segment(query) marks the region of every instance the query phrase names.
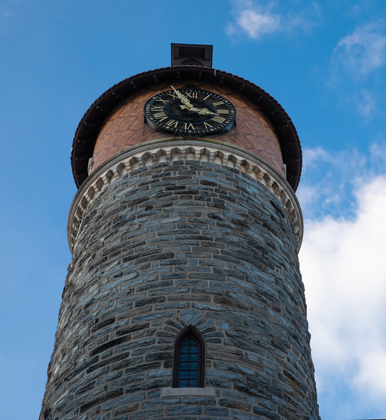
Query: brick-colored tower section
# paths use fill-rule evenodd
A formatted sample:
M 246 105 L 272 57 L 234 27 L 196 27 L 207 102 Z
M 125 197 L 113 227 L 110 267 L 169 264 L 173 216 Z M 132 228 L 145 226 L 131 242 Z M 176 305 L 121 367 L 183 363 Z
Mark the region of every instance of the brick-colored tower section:
M 274 99 L 252 83 L 226 73 L 200 67 L 181 66 L 148 72 L 123 81 L 102 95 L 86 113 L 76 132 L 72 155 L 74 175 L 79 189 L 71 206 L 68 227 L 68 237 L 73 256 L 64 288 L 54 349 L 48 371 L 47 385 L 39 420 L 131 420 L 172 418 L 181 420 L 216 419 L 258 420 L 319 419 L 303 285 L 299 270 L 297 253 L 301 243 L 303 228 L 301 211 L 294 192 L 299 181 L 301 166 L 301 151 L 295 128 L 286 113 Z M 237 126 L 229 133 L 203 138 L 183 138 L 154 131 L 144 123 L 143 104 L 153 95 L 168 88 L 172 84 L 177 88 L 192 84 L 228 97 L 237 109 Z M 173 383 L 173 371 L 176 367 L 176 343 L 185 331 L 192 331 L 201 340 L 204 354 L 203 387 L 183 388 Z

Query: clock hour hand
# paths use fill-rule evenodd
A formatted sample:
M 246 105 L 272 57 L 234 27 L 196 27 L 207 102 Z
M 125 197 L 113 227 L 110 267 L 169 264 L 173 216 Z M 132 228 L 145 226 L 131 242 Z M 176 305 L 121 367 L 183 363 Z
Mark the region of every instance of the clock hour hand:
M 214 115 L 217 113 L 212 112 L 205 108 L 200 108 L 202 109 L 196 108 L 192 106 L 189 110 L 197 113 L 201 115 L 208 115 L 212 114 Z

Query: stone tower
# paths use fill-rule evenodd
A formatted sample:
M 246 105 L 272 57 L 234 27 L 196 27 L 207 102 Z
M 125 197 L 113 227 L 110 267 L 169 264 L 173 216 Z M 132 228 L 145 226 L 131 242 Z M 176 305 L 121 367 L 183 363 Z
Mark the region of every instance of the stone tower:
M 247 80 L 212 68 L 212 46 L 172 44 L 172 66 L 135 75 L 111 87 L 93 103 L 80 122 L 74 137 L 71 159 L 74 176 L 78 189 L 69 212 L 68 237 L 72 258 L 64 288 L 53 354 L 48 369 L 48 380 L 39 420 L 132 420 L 172 418 L 181 420 L 216 419 L 261 420 L 319 419 L 303 285 L 299 270 L 297 254 L 302 239 L 303 227 L 301 210 L 295 194 L 301 171 L 301 147 L 294 125 L 284 110 L 269 94 Z

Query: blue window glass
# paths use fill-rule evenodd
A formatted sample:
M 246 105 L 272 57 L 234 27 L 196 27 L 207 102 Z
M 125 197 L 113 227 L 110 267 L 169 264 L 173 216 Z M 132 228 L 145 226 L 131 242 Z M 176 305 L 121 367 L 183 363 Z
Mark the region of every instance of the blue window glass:
M 181 362 L 188 362 L 189 360 L 189 354 L 181 354 Z
M 198 348 L 197 343 L 193 339 L 189 337 L 182 343 L 180 357 L 179 382 L 179 387 L 198 387 Z

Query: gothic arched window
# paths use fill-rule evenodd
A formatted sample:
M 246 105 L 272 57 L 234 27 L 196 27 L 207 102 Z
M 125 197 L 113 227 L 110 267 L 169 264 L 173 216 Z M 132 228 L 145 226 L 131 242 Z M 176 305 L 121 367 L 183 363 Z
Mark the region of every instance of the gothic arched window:
M 196 387 L 204 387 L 204 377 L 205 355 L 204 343 L 200 336 L 193 330 L 189 329 L 178 337 L 175 344 L 175 349 L 173 381 L 173 387 L 177 388 Z

